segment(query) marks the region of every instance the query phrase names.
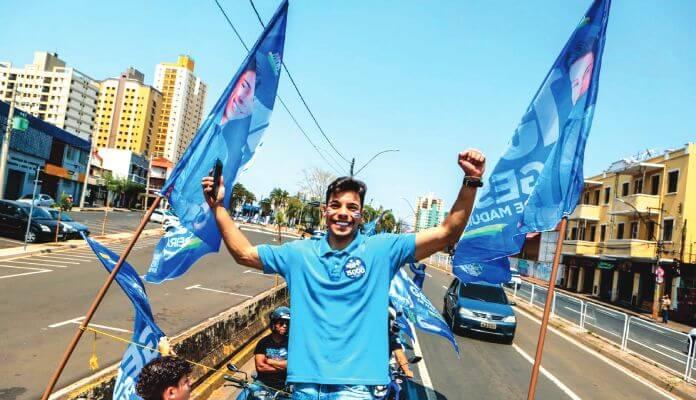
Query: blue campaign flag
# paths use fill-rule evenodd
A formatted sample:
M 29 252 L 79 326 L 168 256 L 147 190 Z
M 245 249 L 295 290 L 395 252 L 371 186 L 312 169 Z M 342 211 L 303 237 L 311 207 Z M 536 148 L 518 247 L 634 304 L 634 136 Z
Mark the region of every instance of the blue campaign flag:
M 183 226 L 208 245 L 212 251 L 219 251 L 221 238 L 214 216 L 204 198 L 200 185 L 201 178 L 208 175 L 218 159 L 222 162 L 225 188 L 224 205 L 228 208 L 233 185 L 239 173 L 249 164 L 261 142 L 264 130 L 268 127 L 276 96 L 281 69 L 285 37 L 288 3 L 283 1 L 273 17 L 216 103 L 162 188 L 162 192 L 167 198 Z
M 209 253 L 215 251 L 205 242 L 204 242 L 184 227 L 180 225 L 175 225 L 166 231 L 164 235 L 155 248 L 152 261 L 145 278 L 147 282 L 158 284 L 166 280 L 174 279 L 186 273 L 196 260 Z
M 390 303 L 396 311 L 402 313 L 403 318 L 396 318 L 402 327 L 408 325 L 403 322 L 408 321 L 418 328 L 426 332 L 439 335 L 450 341 L 458 355 L 459 349 L 450 328 L 439 312 L 430 301 L 424 293 L 420 290 L 408 276 L 404 269 L 400 269 L 392 280 L 390 285 L 389 298 Z M 404 330 L 409 336 L 414 337 L 409 328 Z
M 510 144 L 484 185 L 465 231 L 457 246 L 453 261 L 455 274 L 462 280 L 482 280 L 494 283 L 502 283 L 505 274 L 500 274 L 500 268 L 510 269 L 506 257 L 520 252 L 526 233 L 554 229 L 561 218 L 573 212 L 583 187 L 583 162 L 585 145 L 590 130 L 598 89 L 600 70 L 610 5 L 610 0 L 595 0 L 577 26 L 543 81 L 516 130 Z M 471 276 L 468 271 L 482 269 L 478 276 Z
M 132 341 L 148 348 L 156 349 L 160 338 L 165 335 L 155 323 L 144 285 L 135 269 L 125 261 L 116 275 L 115 280 L 132 303 L 135 310 L 135 318 Z M 127 347 L 120 365 L 114 388 L 113 399 L 123 400 L 128 399 L 141 399 L 135 393 L 138 374 L 144 365 L 153 359 L 159 357 L 159 353 L 136 345 L 132 343 Z M 82 234 L 83 238 L 89 245 L 105 268 L 110 273 L 117 263 L 119 256 L 101 244 Z
M 409 267 L 411 271 L 414 275 L 413 280 L 414 284 L 420 289 L 422 290 L 423 285 L 426 274 L 425 273 L 426 265 L 421 263 L 417 265 L 415 262 L 410 262 Z

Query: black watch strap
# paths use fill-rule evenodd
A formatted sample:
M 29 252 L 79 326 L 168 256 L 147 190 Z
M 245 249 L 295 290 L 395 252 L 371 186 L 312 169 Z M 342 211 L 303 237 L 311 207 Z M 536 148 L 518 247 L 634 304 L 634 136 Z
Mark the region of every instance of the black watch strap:
M 465 176 L 462 183 L 463 186 L 470 187 L 478 188 L 483 186 L 483 183 L 481 179 L 468 177 Z

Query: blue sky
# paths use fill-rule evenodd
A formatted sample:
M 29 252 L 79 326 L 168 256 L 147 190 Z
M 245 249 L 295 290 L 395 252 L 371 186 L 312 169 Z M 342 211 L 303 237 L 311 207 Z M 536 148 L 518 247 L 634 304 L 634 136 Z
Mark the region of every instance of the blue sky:
M 490 171 L 505 148 L 519 120 L 559 51 L 591 2 L 587 0 L 467 1 L 295 1 L 290 2 L 285 61 L 323 127 L 338 149 L 359 166 L 381 149 L 398 148 L 400 152 L 386 154 L 372 162 L 359 176 L 368 184 L 368 201 L 388 207 L 406 219 L 412 214 L 402 196 L 413 202 L 415 196 L 433 191 L 450 207 L 462 180 L 456 161 L 457 151 L 474 146 L 488 154 Z M 4 35 L 0 36 L 0 58 L 21 65 L 31 62 L 34 50 L 56 51 L 67 63 L 98 80 L 117 75 L 130 65 L 146 73 L 146 83 L 151 83 L 156 63 L 175 60 L 178 54 L 190 54 L 196 61 L 196 72 L 209 86 L 208 108 L 214 103 L 246 54 L 212 0 L 188 1 L 51 2 L 28 1 L 3 3 L 0 8 L 6 17 Z M 696 1 L 614 0 L 610 16 L 596 111 L 585 157 L 585 175 L 601 172 L 610 162 L 648 148 L 678 147 L 696 139 L 696 26 L 690 16 L 696 15 Z M 318 166 L 328 169 L 278 104 L 262 149 L 251 169 L 239 180 L 259 195 L 267 195 L 275 185 L 295 192 L 303 168 Z M 261 29 L 247 0 L 219 0 L 248 43 L 253 43 Z M 281 78 L 280 93 L 318 146 L 329 149 L 298 100 L 286 76 Z M 256 4 L 265 20 L 270 18 L 279 1 L 257 0 Z

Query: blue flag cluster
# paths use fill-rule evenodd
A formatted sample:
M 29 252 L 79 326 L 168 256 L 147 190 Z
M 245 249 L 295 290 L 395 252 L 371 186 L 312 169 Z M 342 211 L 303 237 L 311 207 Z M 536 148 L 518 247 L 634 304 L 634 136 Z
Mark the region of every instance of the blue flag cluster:
M 439 335 L 450 341 L 458 355 L 459 349 L 453 334 L 450 328 L 440 313 L 421 290 L 409 277 L 403 267 L 397 273 L 392 280 L 390 286 L 389 295 L 390 303 L 396 311 L 401 313 L 406 321 L 423 331 L 430 333 Z M 401 324 L 406 328 L 405 331 L 409 336 L 414 337 L 407 324 Z
M 281 69 L 284 48 L 288 3 L 284 0 L 279 8 L 214 106 L 162 188 L 163 195 L 167 197 L 182 226 L 173 233 L 165 236 L 157 247 L 153 261 L 146 277 L 147 281 L 157 283 L 180 276 L 187 271 L 196 260 L 205 254 L 219 251 L 221 238 L 214 216 L 204 198 L 200 185 L 201 178 L 208 175 L 218 159 L 223 163 L 222 174 L 225 178 L 225 195 L 223 203 L 228 208 L 233 185 L 240 172 L 249 166 L 259 146 L 264 132 L 268 125 L 275 101 Z
M 128 346 L 120 364 L 113 394 L 113 399 L 123 400 L 130 399 L 141 399 L 135 392 L 138 375 L 143 366 L 153 359 L 159 357 L 159 353 L 139 346 L 134 343 L 156 350 L 159 340 L 165 335 L 155 323 L 144 285 L 135 269 L 125 261 L 116 275 L 115 280 L 132 303 L 135 311 L 135 319 L 132 338 L 132 343 Z M 97 257 L 109 273 L 113 270 L 118 260 L 119 256 L 104 246 L 83 234 L 83 238 L 89 245 Z
M 470 218 L 464 234 L 457 246 L 453 261 L 453 271 L 462 282 L 481 281 L 496 283 L 507 282 L 510 278 L 508 256 L 519 253 L 524 242 L 526 233 L 553 230 L 562 218 L 571 214 L 577 204 L 583 185 L 583 163 L 585 146 L 592 122 L 596 99 L 610 5 L 610 0 L 595 0 L 574 31 L 538 90 L 515 132 L 510 145 L 486 182 Z

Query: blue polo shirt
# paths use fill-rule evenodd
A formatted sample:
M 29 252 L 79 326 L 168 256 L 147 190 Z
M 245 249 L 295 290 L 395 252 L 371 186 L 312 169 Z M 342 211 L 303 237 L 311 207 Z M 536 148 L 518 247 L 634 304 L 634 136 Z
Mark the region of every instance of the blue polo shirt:
M 366 237 L 358 233 L 349 246 L 342 250 L 331 250 L 326 237 L 320 240 L 297 240 L 280 246 L 260 245 L 258 251 L 265 273 L 277 273 L 283 276 L 288 284 L 292 319 L 289 338 L 288 355 L 288 382 L 301 383 L 381 385 L 389 384 L 388 365 L 389 360 L 388 341 L 388 294 L 390 281 L 400 266 L 412 260 L 415 254 L 415 234 L 382 234 Z

